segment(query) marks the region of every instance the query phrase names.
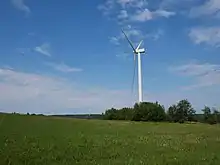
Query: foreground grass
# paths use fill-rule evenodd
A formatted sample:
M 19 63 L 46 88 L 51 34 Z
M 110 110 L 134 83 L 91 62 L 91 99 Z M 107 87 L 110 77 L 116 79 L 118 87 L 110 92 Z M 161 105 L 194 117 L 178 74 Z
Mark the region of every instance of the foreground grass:
M 1 123 L 0 128 L 0 165 L 8 164 L 15 165 L 68 165 L 72 164 L 93 165 L 97 164 L 104 165 L 118 165 L 134 165 L 145 164 L 154 165 L 179 164 L 186 165 L 190 164 L 197 165 L 203 165 L 207 164 L 220 165 L 220 127 L 201 124 L 180 124 L 158 123 L 142 123 L 132 122 L 110 121 L 85 120 L 75 119 L 66 119 L 47 117 L 9 115 L 7 115 Z M 0 122 L 3 117 L 3 115 L 0 115 Z

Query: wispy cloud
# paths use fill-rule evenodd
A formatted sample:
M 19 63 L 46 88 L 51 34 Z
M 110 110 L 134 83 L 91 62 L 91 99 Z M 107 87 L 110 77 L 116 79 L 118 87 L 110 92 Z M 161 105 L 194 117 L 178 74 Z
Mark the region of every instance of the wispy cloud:
M 96 87 L 91 85 L 88 87 L 76 82 L 59 77 L 47 76 L 39 74 L 21 72 L 19 71 L 0 68 L 0 108 L 13 112 L 13 111 L 20 112 L 50 113 L 86 113 L 90 108 L 93 113 L 99 113 L 104 111 L 108 108 L 115 107 L 131 106 L 133 103 L 131 97 L 127 91 L 119 90 L 111 90 L 106 88 Z M 123 100 L 119 99 L 123 97 Z
M 29 73 L 18 71 L 15 69 L 0 68 L 0 107 L 4 112 L 37 113 L 51 114 L 80 113 L 88 113 L 90 109 L 92 113 L 100 113 L 104 111 L 108 108 L 114 107 L 118 108 L 132 106 L 137 98 L 131 95 L 131 90 L 116 90 L 98 87 L 92 85 L 86 86 L 76 81 L 69 80 L 62 77 L 57 77 L 33 73 L 29 72 Z M 166 107 L 178 101 L 178 100 L 188 98 L 192 102 L 194 106 L 198 106 L 202 107 L 204 103 L 211 105 L 215 104 L 219 105 L 218 92 L 198 90 L 197 92 L 193 91 L 193 92 L 188 91 L 177 92 L 178 89 L 175 89 L 175 92 L 169 91 L 169 93 L 161 91 L 159 93 L 153 92 L 155 93 L 144 92 L 144 98 L 148 101 L 158 101 Z
M 67 65 L 63 63 L 58 64 L 54 63 L 45 63 L 45 65 L 46 65 L 53 68 L 54 69 L 58 71 L 65 72 L 65 73 L 72 72 L 80 72 L 84 70 L 80 68 L 78 68 L 72 67 Z
M 172 11 L 168 11 L 164 9 L 159 8 L 153 11 L 151 11 L 147 8 L 150 8 L 148 1 L 144 0 L 106 0 L 104 4 L 100 5 L 98 7 L 104 14 L 108 16 L 112 16 L 112 20 L 115 20 L 125 32 L 128 36 L 134 43 L 135 45 L 141 41 L 139 40 L 143 40 L 148 37 L 157 40 L 163 35 L 163 31 L 161 30 L 156 33 L 152 34 L 147 33 L 140 27 L 140 23 L 141 23 L 161 17 L 162 18 L 168 18 L 175 15 L 176 13 Z M 123 40 L 125 39 L 124 35 L 122 33 L 118 34 L 113 35 L 115 36 L 109 37 L 109 41 L 113 44 L 116 45 L 120 45 Z
M 174 10 L 176 11 L 181 10 L 187 10 L 193 8 L 191 7 L 199 6 L 197 5 L 201 3 L 201 0 L 162 0 L 159 6 L 160 6 L 161 9 Z
M 159 17 L 163 17 L 168 18 L 171 16 L 175 15 L 175 12 L 169 11 L 164 10 L 166 9 L 158 9 L 154 11 L 150 11 L 147 6 L 148 6 L 148 2 L 145 0 L 107 0 L 104 5 L 99 5 L 98 9 L 99 8 L 105 15 L 108 15 L 114 13 L 113 15 L 115 15 L 116 13 L 119 22 L 123 21 L 123 19 L 127 19 L 131 21 L 134 20 L 138 21 L 143 22 Z
M 49 43 L 45 43 L 40 46 L 35 47 L 34 50 L 37 52 L 47 56 L 51 56 L 50 49 L 50 44 Z
M 143 39 L 147 36 L 143 34 L 141 30 L 138 29 L 133 27 L 130 25 L 127 26 L 126 25 L 123 29 L 123 30 L 129 38 L 134 40 L 134 42 L 135 42 L 139 41 L 138 42 L 142 39 Z M 114 45 L 119 45 L 125 38 L 124 34 L 122 32 L 120 33 L 116 36 L 112 37 L 109 38 L 111 43 L 116 44 Z
M 109 15 L 114 7 L 115 7 L 115 0 L 105 0 L 107 1 L 103 4 L 98 5 L 98 9 L 103 12 L 104 15 Z
M 2 69 L 10 70 L 14 70 L 14 68 L 8 65 L 4 65 L 3 67 L 2 65 Z
M 131 8 L 136 9 L 134 8 L 139 9 L 141 9 L 147 6 L 147 4 L 148 4 L 146 0 L 106 0 L 104 4 L 102 4 L 98 5 L 98 9 L 102 11 L 104 15 L 108 15 L 112 13 L 115 9 L 119 9 L 123 10 Z
M 204 43 L 211 46 L 216 47 L 220 47 L 220 27 L 195 27 L 190 30 L 189 35 L 190 39 L 196 44 L 200 44 Z
M 205 63 L 201 63 L 193 61 L 187 64 L 182 65 L 178 66 L 174 66 L 169 68 L 170 70 L 171 71 L 180 75 L 194 78 L 196 82 L 195 84 L 182 88 L 185 89 L 191 89 L 201 87 L 205 87 L 220 84 L 220 65 L 216 64 Z
M 17 48 L 16 51 L 18 53 L 21 55 L 25 55 L 27 53 L 31 52 L 33 50 L 29 48 Z
M 148 4 L 146 0 L 116 0 L 117 3 L 123 8 L 142 8 L 146 6 L 148 5 L 146 4 Z
M 206 17 L 210 19 L 211 18 L 220 18 L 220 1 L 218 0 L 162 0 L 160 6 L 161 9 L 169 10 L 173 10 L 180 14 L 182 14 L 190 18 L 202 18 Z
M 132 28 L 131 26 L 128 26 L 128 28 L 124 29 L 124 31 L 128 37 L 140 37 L 142 34 L 142 32 L 136 28 Z M 121 32 L 120 35 L 121 33 L 121 38 L 124 38 L 125 37 Z
M 160 9 L 161 10 L 157 10 L 152 12 L 155 18 L 156 17 L 163 17 L 168 18 L 175 15 L 177 13 L 170 11 L 168 11 Z
M 154 38 L 152 39 L 156 41 L 160 38 L 162 37 L 160 36 L 163 36 L 165 32 L 163 32 L 165 31 L 161 29 L 157 29 L 156 32 L 153 33 L 148 35 L 148 36 Z
M 121 18 L 123 20 L 128 18 L 128 14 L 126 10 L 121 10 L 117 17 L 118 17 L 119 21 Z
M 120 52 L 116 54 L 116 57 L 124 61 L 131 61 L 132 60 L 133 62 L 133 57 L 134 53 L 133 55 L 132 51 L 129 51 L 125 52 Z
M 134 28 L 129 25 L 130 26 L 125 27 L 124 30 L 126 34 L 134 43 L 136 45 L 141 41 L 139 40 L 143 40 L 147 38 L 152 39 L 156 41 L 157 40 L 162 36 L 163 36 L 165 32 L 164 31 L 163 29 L 158 29 L 152 32 L 146 33 L 145 34 L 140 30 L 136 28 Z M 125 37 L 123 33 L 120 33 L 118 36 L 110 37 L 109 40 L 112 44 L 117 45 L 118 45 L 122 44 L 120 43 L 125 41 Z
M 124 9 L 126 6 L 126 5 L 130 4 L 136 0 L 117 0 L 118 5 L 119 3 Z
M 147 9 L 143 10 L 145 11 L 139 11 L 134 15 L 132 16 L 132 20 L 137 21 L 144 22 L 150 20 L 154 19 L 153 18 L 153 16 L 152 12 Z
M 206 0 L 208 1 L 203 1 L 205 2 L 201 5 L 194 7 L 190 10 L 190 17 L 195 18 L 195 17 L 206 16 L 212 16 L 216 18 L 220 18 L 220 1 L 218 0 Z
M 163 17 L 168 18 L 175 15 L 175 12 L 165 11 L 167 10 L 161 10 L 151 11 L 147 9 L 143 10 L 145 11 L 139 11 L 134 15 L 133 15 L 131 19 L 134 21 L 144 22 L 147 21 L 160 17 Z
M 11 0 L 12 5 L 17 9 L 22 11 L 25 12 L 26 16 L 28 16 L 29 15 L 31 11 L 29 7 L 26 5 L 25 6 L 24 0 Z
M 120 41 L 119 43 L 120 37 L 110 37 L 109 40 L 112 44 L 116 45 L 120 45 Z

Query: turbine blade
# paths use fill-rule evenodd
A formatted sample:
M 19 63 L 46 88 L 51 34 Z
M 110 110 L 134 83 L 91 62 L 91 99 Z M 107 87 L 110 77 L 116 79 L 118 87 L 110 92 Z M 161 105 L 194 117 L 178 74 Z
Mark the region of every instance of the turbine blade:
M 137 49 L 139 49 L 143 41 L 142 39 L 141 41 L 137 47 Z
M 122 31 L 126 38 L 128 42 L 132 48 L 135 53 L 136 51 L 131 42 L 128 38 L 124 31 L 122 29 Z

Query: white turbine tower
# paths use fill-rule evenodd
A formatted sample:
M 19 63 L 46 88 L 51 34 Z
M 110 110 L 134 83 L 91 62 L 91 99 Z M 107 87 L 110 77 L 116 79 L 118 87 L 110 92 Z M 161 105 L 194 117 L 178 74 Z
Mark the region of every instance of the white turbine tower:
M 139 95 L 138 100 L 139 103 L 143 102 L 143 98 L 142 85 L 142 74 L 141 59 L 141 54 L 144 53 L 145 53 L 145 49 L 144 48 L 140 48 L 141 45 L 143 41 L 142 39 L 141 41 L 135 49 L 132 43 L 128 38 L 124 31 L 122 29 L 122 31 L 124 34 L 128 42 L 133 50 L 134 56 L 134 61 L 136 65 L 136 55 L 138 58 L 138 97 Z

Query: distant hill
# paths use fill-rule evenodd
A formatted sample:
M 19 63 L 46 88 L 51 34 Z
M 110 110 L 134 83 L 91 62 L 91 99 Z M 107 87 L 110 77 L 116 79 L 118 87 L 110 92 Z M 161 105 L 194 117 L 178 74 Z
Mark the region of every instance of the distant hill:
M 35 114 L 29 114 L 28 112 L 28 115 L 46 116 L 57 117 L 69 118 L 84 119 L 96 119 L 103 120 L 103 117 L 105 117 L 101 114 L 74 114 L 76 115 L 72 114 L 58 115 L 51 115 Z M 201 122 L 203 122 L 203 114 L 195 114 L 195 117 L 196 121 Z M 27 114 L 23 114 L 15 113 L 15 112 L 11 114 L 25 115 Z M 9 114 L 11 113 L 0 112 L 0 114 Z
M 81 114 L 73 115 L 67 114 L 65 115 L 51 115 L 49 116 L 60 117 L 71 118 L 86 119 L 103 119 L 103 115 L 101 114 Z
M 59 117 L 70 118 L 85 119 L 96 119 L 103 120 L 103 117 L 105 117 L 101 114 L 79 114 L 75 115 L 71 114 L 68 114 L 64 115 L 51 115 L 49 116 Z M 203 114 L 195 114 L 195 120 L 199 122 L 203 122 Z

